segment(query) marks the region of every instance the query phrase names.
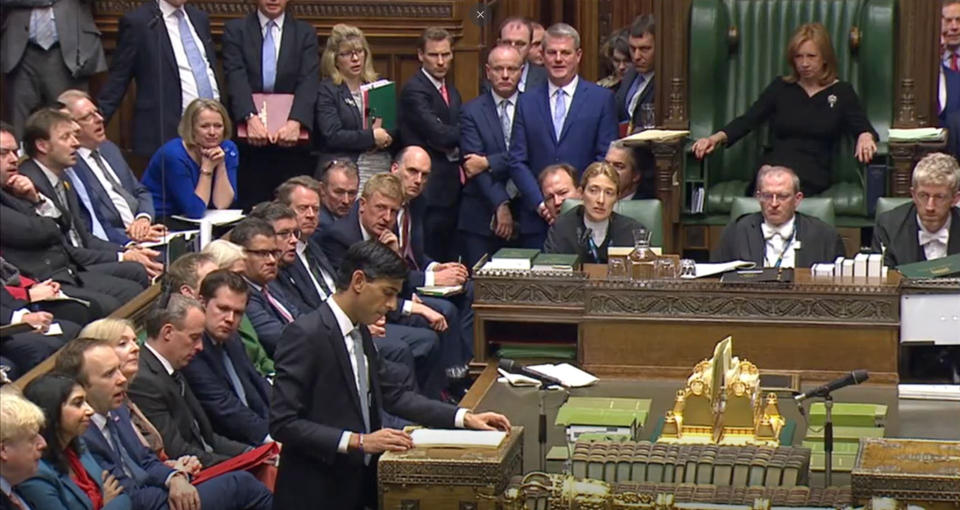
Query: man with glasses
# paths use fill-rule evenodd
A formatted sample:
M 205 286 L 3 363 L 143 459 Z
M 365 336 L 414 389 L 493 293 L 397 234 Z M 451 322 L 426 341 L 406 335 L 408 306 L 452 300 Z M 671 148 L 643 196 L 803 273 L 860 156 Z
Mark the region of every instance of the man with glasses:
M 534 64 L 527 60 L 531 50 L 533 31 L 533 27 L 529 19 L 518 17 L 511 17 L 506 19 L 501 23 L 497 42 L 497 46 L 510 46 L 517 50 L 521 58 L 521 70 L 516 90 L 522 93 L 546 82 L 546 69 L 541 65 Z M 492 81 L 488 73 L 487 79 L 482 83 L 481 94 L 489 92 Z
M 952 156 L 942 153 L 932 153 L 922 158 L 915 168 L 912 177 L 911 196 L 914 201 L 877 216 L 873 242 L 873 251 L 884 253 L 885 265 L 892 267 L 909 263 L 940 258 L 960 252 L 960 210 L 956 207 L 960 202 L 960 165 Z
M 724 229 L 718 251 L 712 254 L 712 261 L 719 262 L 741 260 L 754 262 L 758 267 L 797 268 L 809 268 L 815 263 L 828 263 L 844 255 L 844 246 L 835 228 L 820 220 L 795 211 L 803 198 L 798 177 L 791 168 L 780 166 L 763 165 L 758 172 L 756 183 L 756 195 L 761 207 L 761 212 L 746 214 L 735 220 Z
M 359 193 L 359 171 L 355 163 L 349 160 L 335 159 L 330 161 L 322 168 L 318 177 L 321 206 L 318 217 L 319 227 L 316 231 L 315 240 L 319 241 L 321 231 L 332 226 L 335 221 L 346 216 L 356 200 Z
M 301 313 L 294 301 L 274 283 L 278 275 L 278 266 L 285 257 L 289 257 L 289 248 L 279 247 L 287 243 L 279 242 L 273 226 L 266 220 L 256 217 L 250 217 L 239 223 L 230 233 L 230 240 L 243 247 L 246 255 L 243 277 L 251 288 L 246 312 L 265 350 L 272 357 L 281 338 L 284 327 L 295 319 Z M 292 238 L 292 232 L 284 235 Z M 293 218 L 294 228 L 296 222 Z
M 96 235 L 101 232 L 107 236 L 104 240 L 124 245 L 133 242 L 157 241 L 161 239 L 165 231 L 163 224 L 154 224 L 154 206 L 151 192 L 141 184 L 125 160 L 118 146 L 107 139 L 103 117 L 88 93 L 72 88 L 62 93 L 58 99 L 67 109 L 73 119 L 80 127 L 77 137 L 80 145 L 73 170 L 86 189 L 93 211 L 88 211 L 87 224 L 91 224 L 91 217 L 96 217 L 103 228 L 90 232 Z
M 301 129 L 313 129 L 313 114 L 319 87 L 319 57 L 316 34 L 313 27 L 284 10 L 289 0 L 256 0 L 257 9 L 245 17 L 227 22 L 224 27 L 223 42 L 223 68 L 231 118 L 237 125 L 246 122 L 247 142 L 238 144 L 240 152 L 239 188 L 245 191 L 239 196 L 244 207 L 269 199 L 269 193 L 286 178 L 300 173 L 311 165 L 311 159 L 306 148 L 297 148 Z M 257 114 L 261 107 L 252 100 L 252 93 L 293 94 L 293 103 L 286 121 L 277 132 L 270 132 Z

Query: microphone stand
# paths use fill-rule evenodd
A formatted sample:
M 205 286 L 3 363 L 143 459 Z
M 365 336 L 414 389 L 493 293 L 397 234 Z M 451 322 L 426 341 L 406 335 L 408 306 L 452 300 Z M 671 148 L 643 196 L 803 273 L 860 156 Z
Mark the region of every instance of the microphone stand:
M 545 395 L 547 390 L 547 386 L 544 382 L 538 389 L 539 410 L 538 433 L 539 450 L 540 472 L 546 472 L 546 460 L 547 422 L 545 408 Z
M 834 443 L 832 415 L 833 399 L 831 394 L 827 393 L 824 397 L 825 412 L 824 435 L 825 471 L 825 488 L 831 486 L 832 482 L 832 456 Z

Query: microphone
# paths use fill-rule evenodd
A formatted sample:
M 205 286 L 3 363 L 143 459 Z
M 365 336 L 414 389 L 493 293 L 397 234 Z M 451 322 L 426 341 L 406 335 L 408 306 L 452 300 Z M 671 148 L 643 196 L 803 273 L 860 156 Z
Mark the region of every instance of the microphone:
M 868 371 L 863 369 L 859 369 L 851 372 L 843 377 L 830 382 L 826 384 L 795 396 L 796 402 L 801 402 L 806 399 L 817 397 L 823 397 L 836 390 L 851 385 L 860 384 L 868 379 Z
M 556 385 L 563 386 L 562 382 L 555 378 L 535 372 L 519 364 L 514 360 L 506 358 L 499 359 L 498 367 L 508 372 L 518 372 L 524 375 L 537 380 L 541 382 L 544 387 L 551 385 Z

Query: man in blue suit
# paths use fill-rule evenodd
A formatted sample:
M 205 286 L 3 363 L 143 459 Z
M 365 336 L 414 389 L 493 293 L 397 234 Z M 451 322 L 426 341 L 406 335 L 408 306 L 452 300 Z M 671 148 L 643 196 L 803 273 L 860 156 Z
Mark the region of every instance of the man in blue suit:
M 202 341 L 204 348 L 182 371 L 186 379 L 207 415 L 215 431 L 229 438 L 252 445 L 258 445 L 269 441 L 269 384 L 257 371 L 247 355 L 238 334 L 238 329 L 246 307 L 249 290 L 246 283 L 240 275 L 227 270 L 219 270 L 209 273 L 204 279 L 199 289 L 205 313 L 205 329 Z
M 54 371 L 75 378 L 86 390 L 88 403 L 94 409 L 93 423 L 82 436 L 99 465 L 116 478 L 137 509 L 156 510 L 171 508 L 189 508 L 245 510 L 266 510 L 271 508 L 272 496 L 267 488 L 247 472 L 234 472 L 226 473 L 194 487 L 185 472 L 171 468 L 159 460 L 139 439 L 130 418 L 130 412 L 125 403 L 127 381 L 120 371 L 120 359 L 109 342 L 85 338 L 71 341 L 60 351 Z
M 109 69 L 107 80 L 97 99 L 106 123 L 118 109 L 131 80 L 135 80 L 137 87 L 133 118 L 133 152 L 148 158 L 166 141 L 177 136 L 177 129 L 182 113 L 193 100 L 200 97 L 220 100 L 220 90 L 215 75 L 216 55 L 207 14 L 183 0 L 150 0 L 120 18 L 118 39 Z
M 547 84 L 520 96 L 516 110 L 510 148 L 510 177 L 518 188 L 522 199 L 518 208 L 520 228 L 519 245 L 530 248 L 541 248 L 545 239 L 548 226 L 555 219 L 544 203 L 537 181 L 537 174 L 548 165 L 561 162 L 569 163 L 581 172 L 589 163 L 602 160 L 609 145 L 617 136 L 617 116 L 612 92 L 578 77 L 578 68 L 582 55 L 579 33 L 572 27 L 561 22 L 551 26 L 544 35 L 544 54 L 548 75 Z
M 513 46 L 500 45 L 491 50 L 485 67 L 488 81 L 492 86 L 491 90 L 465 104 L 461 111 L 461 153 L 465 155 L 464 168 L 469 178 L 464 187 L 458 225 L 466 263 L 470 268 L 485 254 L 493 254 L 515 235 L 513 215 L 510 206 L 510 197 L 506 189 L 509 173 L 509 155 L 508 150 L 518 96 L 518 81 L 521 75 L 521 66 L 526 65 L 520 53 Z
M 93 233 L 91 217 L 96 216 L 107 237 L 103 240 L 123 245 L 133 242 L 155 241 L 161 239 L 165 230 L 162 224 L 153 224 L 154 208 L 151 192 L 140 183 L 124 159 L 119 148 L 106 138 L 104 122 L 99 110 L 87 92 L 71 89 L 61 94 L 58 100 L 65 105 L 71 116 L 81 126 L 77 136 L 80 145 L 73 170 L 82 182 L 87 192 L 93 211 L 82 208 L 81 215 Z

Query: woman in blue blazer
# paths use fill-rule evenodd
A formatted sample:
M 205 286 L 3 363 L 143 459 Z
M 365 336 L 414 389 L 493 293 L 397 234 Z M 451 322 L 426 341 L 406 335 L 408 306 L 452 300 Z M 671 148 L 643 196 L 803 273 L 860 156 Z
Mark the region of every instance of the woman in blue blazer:
M 87 402 L 84 389 L 71 378 L 60 375 L 47 374 L 31 382 L 24 391 L 24 396 L 43 410 L 46 422 L 42 433 L 48 445 L 39 464 L 37 475 L 18 485 L 18 491 L 32 508 L 48 510 L 131 510 L 131 501 L 115 478 L 99 466 L 80 437 L 90 424 L 93 411 Z
M 227 111 L 218 101 L 211 99 L 195 99 L 185 110 L 178 127 L 179 137 L 168 141 L 153 155 L 142 177 L 142 183 L 153 194 L 156 218 L 165 218 L 174 215 L 182 215 L 194 219 L 201 219 L 208 208 L 225 209 L 230 207 L 236 199 L 237 183 L 238 152 L 235 144 L 227 138 L 232 129 Z

